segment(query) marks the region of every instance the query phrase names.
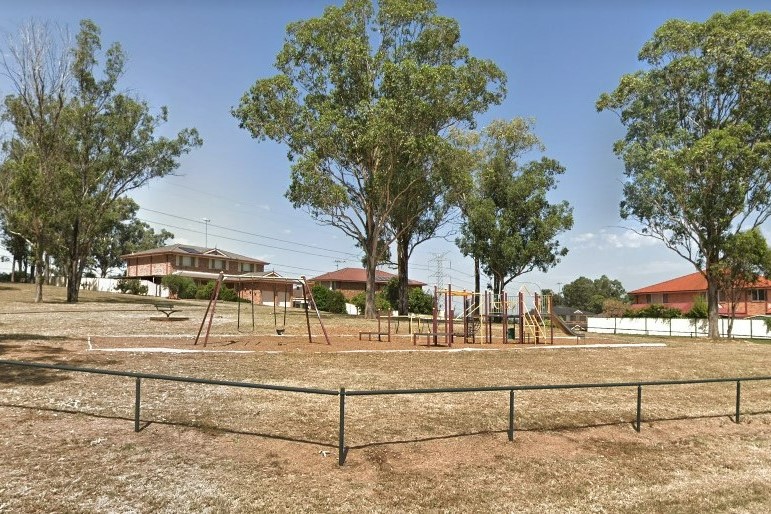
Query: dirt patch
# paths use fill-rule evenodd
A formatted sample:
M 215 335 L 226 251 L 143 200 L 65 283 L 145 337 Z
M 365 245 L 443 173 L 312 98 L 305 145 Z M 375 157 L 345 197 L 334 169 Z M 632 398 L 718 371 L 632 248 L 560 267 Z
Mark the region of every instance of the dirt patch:
M 514 442 L 507 440 L 509 392 L 347 397 L 346 404 L 346 465 L 338 467 L 339 397 L 147 380 L 142 381 L 141 432 L 134 433 L 135 381 L 129 378 L 4 367 L 0 369 L 0 512 L 143 512 L 366 511 L 389 512 L 442 511 L 527 512 L 768 512 L 771 505 L 771 383 L 747 382 L 742 385 L 742 423 L 734 423 L 735 384 L 716 384 L 644 388 L 642 432 L 634 430 L 636 388 L 517 392 Z M 313 342 L 308 342 L 305 316 L 289 316 L 284 336 L 276 336 L 270 308 L 255 311 L 255 329 L 233 305 L 219 308 L 208 345 L 193 344 L 206 305 L 199 301 L 180 306 L 190 320 L 176 323 L 150 322 L 156 310 L 143 299 L 85 297 L 86 302 L 73 306 L 56 301 L 38 306 L 13 297 L 19 290 L 0 291 L 0 358 L 110 369 L 291 386 L 355 390 L 575 383 L 771 375 L 771 345 L 740 341 L 719 342 L 637 337 L 607 337 L 555 344 L 564 348 L 509 344 L 440 346 L 413 346 L 408 334 L 398 333 L 388 342 L 358 341 L 358 331 L 371 328 L 373 321 L 327 315 L 323 320 L 333 344 L 325 344 L 317 321 L 312 327 Z M 624 345 L 665 342 L 665 347 Z M 614 345 L 590 348 L 590 342 Z

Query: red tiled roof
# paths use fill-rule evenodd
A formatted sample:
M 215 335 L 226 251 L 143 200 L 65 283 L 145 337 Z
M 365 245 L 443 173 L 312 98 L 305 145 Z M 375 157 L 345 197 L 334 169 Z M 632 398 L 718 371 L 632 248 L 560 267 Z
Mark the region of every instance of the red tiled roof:
M 679 277 L 666 281 L 638 289 L 630 292 L 630 294 L 670 293 L 671 292 L 695 292 L 707 290 L 707 283 L 705 278 L 700 271 L 691 274 Z
M 666 281 L 648 286 L 629 292 L 629 294 L 643 294 L 662 293 L 685 292 L 706 292 L 707 288 L 707 280 L 701 272 L 696 272 L 691 274 L 679 277 Z M 755 288 L 771 288 L 771 280 L 765 277 L 760 277 L 752 287 Z
M 326 273 L 310 279 L 310 281 L 317 282 L 343 282 L 366 283 L 366 270 L 362 268 L 343 268 L 332 272 Z M 398 276 L 381 270 L 376 270 L 376 284 L 386 283 L 392 278 Z M 414 286 L 424 286 L 428 284 L 415 280 L 409 279 L 408 284 Z

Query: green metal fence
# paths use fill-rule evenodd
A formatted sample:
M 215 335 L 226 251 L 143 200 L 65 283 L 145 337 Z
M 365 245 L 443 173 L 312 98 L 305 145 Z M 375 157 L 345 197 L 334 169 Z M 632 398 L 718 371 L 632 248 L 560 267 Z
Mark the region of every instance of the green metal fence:
M 141 395 L 141 380 L 154 380 L 234 387 L 339 397 L 338 463 L 343 466 L 347 452 L 345 433 L 346 428 L 345 417 L 347 398 L 357 396 L 380 396 L 491 392 L 508 392 L 508 439 L 513 442 L 515 435 L 515 404 L 516 392 L 581 389 L 636 388 L 636 415 L 633 426 L 637 432 L 641 431 L 643 387 L 727 383 L 735 384 L 735 402 L 734 421 L 739 424 L 741 412 L 741 382 L 770 381 L 771 376 L 667 380 L 597 383 L 489 386 L 469 387 L 362 390 L 348 390 L 342 387 L 338 390 L 275 385 L 147 373 L 90 368 L 9 360 L 0 360 L 0 366 L 13 366 L 135 378 L 134 429 L 137 433 L 140 429 Z

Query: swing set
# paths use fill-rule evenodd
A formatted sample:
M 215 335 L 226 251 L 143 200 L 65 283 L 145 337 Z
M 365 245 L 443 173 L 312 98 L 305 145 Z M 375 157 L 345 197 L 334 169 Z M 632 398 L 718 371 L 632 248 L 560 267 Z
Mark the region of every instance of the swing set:
M 323 334 L 326 344 L 331 344 L 311 290 L 307 284 L 305 276 L 297 278 L 290 278 L 275 276 L 265 276 L 258 279 L 263 282 L 272 282 L 273 301 L 272 310 L 275 331 L 278 336 L 284 335 L 287 327 L 287 310 L 295 285 L 300 285 L 302 289 L 302 305 L 304 309 L 309 343 L 314 343 L 310 322 L 309 305 L 314 310 Z M 241 275 L 225 275 L 224 272 L 220 272 L 200 326 L 194 344 L 197 345 L 204 327 L 206 324 L 203 346 L 207 345 L 219 295 L 223 282 L 230 282 L 235 283 L 238 297 L 245 299 L 243 283 L 255 282 L 255 277 L 245 277 Z M 254 287 L 250 287 L 248 293 L 251 305 L 251 314 L 252 332 L 255 328 Z M 279 292 L 282 292 L 283 300 L 283 311 L 282 324 L 279 326 L 279 313 L 277 307 L 279 300 Z M 241 300 L 237 307 L 237 330 L 241 331 Z M 279 285 L 283 286 L 283 291 L 279 291 Z

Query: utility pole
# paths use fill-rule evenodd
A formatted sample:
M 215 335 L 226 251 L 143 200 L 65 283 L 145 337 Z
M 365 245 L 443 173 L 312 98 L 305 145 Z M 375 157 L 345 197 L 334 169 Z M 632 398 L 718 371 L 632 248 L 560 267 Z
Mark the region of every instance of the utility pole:
M 205 217 L 201 219 L 204 222 L 205 226 L 205 246 L 208 250 L 208 225 L 211 221 L 211 219 Z

